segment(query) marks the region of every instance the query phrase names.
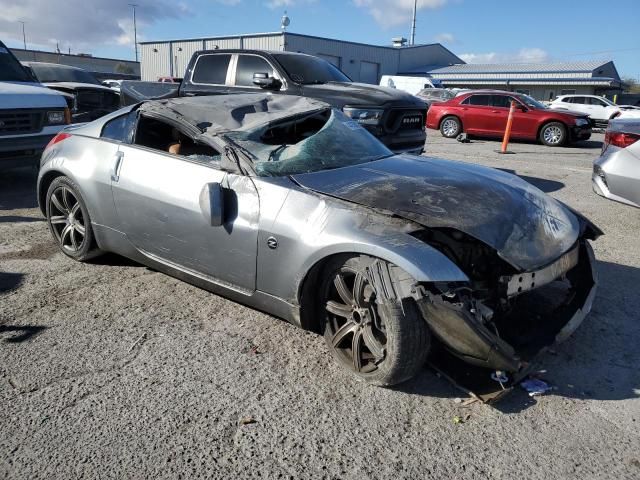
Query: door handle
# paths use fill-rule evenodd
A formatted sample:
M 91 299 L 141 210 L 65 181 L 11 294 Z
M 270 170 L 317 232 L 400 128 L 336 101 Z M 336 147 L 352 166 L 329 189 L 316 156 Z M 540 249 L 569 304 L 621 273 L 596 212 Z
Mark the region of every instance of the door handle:
M 494 110 L 492 110 L 491 113 L 500 113 L 500 111 Z
M 124 152 L 120 151 L 117 151 L 115 155 L 114 162 L 111 172 L 111 180 L 115 182 L 119 181 L 119 177 L 122 163 L 122 160 L 124 156 Z

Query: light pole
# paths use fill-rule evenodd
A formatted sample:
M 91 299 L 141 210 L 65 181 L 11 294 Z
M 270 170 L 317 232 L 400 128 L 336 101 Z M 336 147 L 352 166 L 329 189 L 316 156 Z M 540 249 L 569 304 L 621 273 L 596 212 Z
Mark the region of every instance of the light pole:
M 136 15 L 136 10 L 137 4 L 127 4 L 132 7 L 133 11 L 133 15 L 134 35 L 134 43 L 135 57 L 135 61 L 138 62 L 137 38 L 137 34 Z
M 414 45 L 415 43 L 416 20 L 417 8 L 417 0 L 414 0 L 413 12 L 412 19 L 411 40 L 410 45 Z
M 24 21 L 19 21 L 22 25 L 23 41 L 24 45 L 24 49 L 26 52 L 27 48 L 26 43 L 25 24 L 26 22 Z

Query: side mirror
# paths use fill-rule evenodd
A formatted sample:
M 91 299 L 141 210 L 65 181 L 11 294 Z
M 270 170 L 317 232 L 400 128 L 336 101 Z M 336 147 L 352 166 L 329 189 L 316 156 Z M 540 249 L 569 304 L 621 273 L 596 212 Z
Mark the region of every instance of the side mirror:
M 516 108 L 517 108 L 523 112 L 529 111 L 528 110 L 528 109 L 525 105 L 518 103 L 516 104 Z
M 214 183 L 205 184 L 199 196 L 199 203 L 202 214 L 209 225 L 213 226 L 222 226 L 224 223 L 224 200 L 223 189 L 220 183 Z
M 277 79 L 268 75 L 268 73 L 253 73 L 253 84 L 258 86 L 264 89 L 270 89 L 279 90 L 281 86 L 281 82 Z

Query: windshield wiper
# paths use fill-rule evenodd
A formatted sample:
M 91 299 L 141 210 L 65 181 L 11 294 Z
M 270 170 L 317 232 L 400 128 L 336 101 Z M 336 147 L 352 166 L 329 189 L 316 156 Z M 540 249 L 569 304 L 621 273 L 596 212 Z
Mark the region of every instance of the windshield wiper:
M 305 82 L 302 84 L 307 85 L 319 85 L 328 83 L 326 81 L 318 80 L 314 80 L 312 81 Z

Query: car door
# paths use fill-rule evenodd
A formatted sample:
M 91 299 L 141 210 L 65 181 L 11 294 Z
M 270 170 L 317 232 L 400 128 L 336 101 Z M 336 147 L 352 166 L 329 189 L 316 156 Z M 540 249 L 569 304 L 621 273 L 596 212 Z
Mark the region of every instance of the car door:
M 252 76 L 256 73 L 265 73 L 272 77 L 277 78 L 282 84 L 280 91 L 286 90 L 286 84 L 284 80 L 270 62 L 264 57 L 254 54 L 237 54 L 232 62 L 232 66 L 230 76 L 233 91 L 239 93 L 254 93 L 264 91 L 261 87 L 254 85 Z
M 491 107 L 491 129 L 498 135 L 503 135 L 506 129 L 509 113 L 512 101 L 516 102 L 516 107 L 514 111 L 512 123 L 511 136 L 515 138 L 535 138 L 537 131 L 537 122 L 533 113 L 529 108 L 525 106 L 516 98 L 510 95 L 493 94 L 490 101 Z
M 591 114 L 590 104 L 587 98 L 583 96 L 573 96 L 575 97 L 570 97 L 571 103 L 569 110 L 572 111 L 589 115 Z
M 588 97 L 587 100 L 589 101 L 591 112 L 590 114 L 591 118 L 598 120 L 608 120 L 609 118 L 608 105 L 603 101 L 597 98 L 593 97 Z
M 185 94 L 186 96 L 203 95 L 219 95 L 231 93 L 231 82 L 230 78 L 231 72 L 232 55 L 228 53 L 213 53 L 200 55 L 197 59 L 191 73 L 190 81 L 188 84 L 188 89 Z
M 219 283 L 230 284 L 239 289 L 251 291 L 255 290 L 257 243 L 259 210 L 258 195 L 252 180 L 248 177 L 225 172 L 209 163 L 135 144 L 121 144 L 119 151 L 119 158 L 112 177 L 112 194 L 121 229 L 136 248 L 152 259 Z M 218 183 L 223 185 L 226 212 L 224 225 L 213 227 L 201 208 L 201 196 L 208 183 Z
M 491 95 L 487 94 L 472 94 L 460 103 L 460 111 L 465 132 L 469 133 L 486 134 L 495 134 L 495 124 L 492 128 L 492 115 L 490 103 Z

